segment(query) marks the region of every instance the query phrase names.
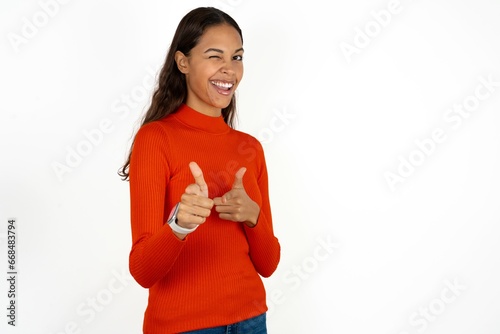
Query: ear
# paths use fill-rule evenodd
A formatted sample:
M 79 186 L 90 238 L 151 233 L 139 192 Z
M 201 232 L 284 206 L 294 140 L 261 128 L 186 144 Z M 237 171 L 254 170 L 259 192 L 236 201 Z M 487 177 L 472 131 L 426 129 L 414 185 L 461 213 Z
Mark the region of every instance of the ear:
M 180 72 L 184 74 L 187 74 L 188 72 L 188 58 L 180 51 L 176 51 L 175 56 L 175 61 Z

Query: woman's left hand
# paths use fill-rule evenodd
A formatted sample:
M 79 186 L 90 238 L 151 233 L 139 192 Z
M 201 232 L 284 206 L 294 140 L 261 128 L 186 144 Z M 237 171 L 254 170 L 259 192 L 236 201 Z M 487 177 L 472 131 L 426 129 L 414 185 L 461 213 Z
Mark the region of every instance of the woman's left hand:
M 254 227 L 257 223 L 260 211 L 260 208 L 257 203 L 252 200 L 245 191 L 243 183 L 243 176 L 247 169 L 243 167 L 236 172 L 234 182 L 231 190 L 226 193 L 221 197 L 217 197 L 212 200 L 214 200 L 215 210 L 218 212 L 221 219 L 244 223 L 250 227 Z

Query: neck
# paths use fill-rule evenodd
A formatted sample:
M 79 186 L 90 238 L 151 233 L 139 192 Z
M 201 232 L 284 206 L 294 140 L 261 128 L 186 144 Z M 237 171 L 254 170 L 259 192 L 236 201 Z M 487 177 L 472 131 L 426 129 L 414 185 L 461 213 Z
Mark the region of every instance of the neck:
M 198 103 L 194 103 L 188 99 L 185 104 L 194 110 L 205 115 L 213 117 L 217 117 L 221 116 L 222 112 L 222 109 L 215 107 L 206 105 L 202 105 Z

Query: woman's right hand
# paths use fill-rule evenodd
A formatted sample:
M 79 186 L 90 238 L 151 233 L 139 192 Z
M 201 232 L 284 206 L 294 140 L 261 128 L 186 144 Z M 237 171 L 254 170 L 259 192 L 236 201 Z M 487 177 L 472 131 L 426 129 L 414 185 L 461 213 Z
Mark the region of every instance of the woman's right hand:
M 189 166 L 195 181 L 195 183 L 188 185 L 185 191 L 182 195 L 177 214 L 177 225 L 189 229 L 195 228 L 204 223 L 209 215 L 214 204 L 214 201 L 208 197 L 208 187 L 203 177 L 203 172 L 196 162 L 190 162 Z M 182 239 L 186 236 L 184 235 L 177 235 Z

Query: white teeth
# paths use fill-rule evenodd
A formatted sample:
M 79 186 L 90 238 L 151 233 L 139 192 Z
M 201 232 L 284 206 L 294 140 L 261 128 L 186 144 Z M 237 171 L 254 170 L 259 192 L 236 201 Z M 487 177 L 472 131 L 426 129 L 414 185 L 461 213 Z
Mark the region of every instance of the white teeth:
M 219 82 L 217 81 L 211 81 L 211 83 L 217 86 L 222 88 L 229 89 L 234 85 L 230 83 Z

